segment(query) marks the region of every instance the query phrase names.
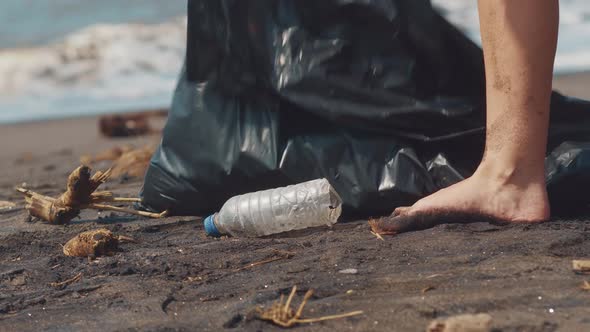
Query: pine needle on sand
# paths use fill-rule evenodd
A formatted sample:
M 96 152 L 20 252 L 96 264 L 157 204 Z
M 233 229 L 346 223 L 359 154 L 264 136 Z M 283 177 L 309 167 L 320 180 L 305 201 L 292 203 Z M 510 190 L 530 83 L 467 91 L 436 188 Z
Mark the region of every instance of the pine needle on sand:
M 50 283 L 50 286 L 55 287 L 59 287 L 71 284 L 72 283 L 79 281 L 82 277 L 82 273 L 80 272 L 75 276 L 69 279 L 65 280 L 61 282 L 54 282 Z

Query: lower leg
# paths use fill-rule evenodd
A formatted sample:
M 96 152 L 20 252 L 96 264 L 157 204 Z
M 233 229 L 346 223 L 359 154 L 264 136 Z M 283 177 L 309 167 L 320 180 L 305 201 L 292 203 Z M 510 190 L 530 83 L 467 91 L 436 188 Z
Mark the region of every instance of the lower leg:
M 553 64 L 557 38 L 558 14 L 558 0 L 479 0 L 479 9 L 486 75 L 487 114 L 486 129 L 486 147 L 482 162 L 472 177 L 423 199 L 411 207 L 397 210 L 401 215 L 425 212 L 433 213 L 439 210 L 465 212 L 488 215 L 503 220 L 517 222 L 531 222 L 549 219 L 549 207 L 544 178 L 544 160 L 546 149 Z

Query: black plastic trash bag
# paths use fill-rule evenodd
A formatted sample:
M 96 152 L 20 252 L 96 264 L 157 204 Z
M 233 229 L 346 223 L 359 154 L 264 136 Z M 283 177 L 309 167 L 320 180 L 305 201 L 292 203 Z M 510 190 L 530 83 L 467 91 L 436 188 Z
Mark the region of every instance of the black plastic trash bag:
M 188 8 L 188 38 L 186 63 L 179 81 L 161 144 L 151 161 L 141 194 L 144 207 L 155 210 L 168 209 L 177 214 L 201 215 L 215 211 L 230 197 L 242 193 L 326 177 L 343 198 L 344 212 L 385 213 L 400 205 L 406 205 L 472 172 L 481 158 L 484 139 L 484 74 L 481 50 L 435 12 L 426 0 L 190 0 Z M 554 94 L 550 148 L 568 139 L 590 140 L 590 107 L 585 103 Z
M 553 212 L 561 216 L 573 216 L 588 215 L 588 205 L 590 201 L 590 163 L 590 142 L 565 142 L 552 151 L 545 161 L 546 179 L 551 205 Z

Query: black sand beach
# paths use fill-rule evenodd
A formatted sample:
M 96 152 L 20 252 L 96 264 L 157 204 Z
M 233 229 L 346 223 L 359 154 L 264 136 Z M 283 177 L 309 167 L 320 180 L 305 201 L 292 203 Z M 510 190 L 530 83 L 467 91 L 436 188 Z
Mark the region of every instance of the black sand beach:
M 579 288 L 590 277 L 575 274 L 571 267 L 572 258 L 590 258 L 590 220 L 559 220 L 536 225 L 495 226 L 485 223 L 439 226 L 429 230 L 378 239 L 370 233 L 366 220 L 338 224 L 331 229 L 315 229 L 260 239 L 206 238 L 200 217 L 172 217 L 159 220 L 133 217 L 115 213 L 86 211 L 69 225 L 59 226 L 27 221 L 27 214 L 22 208 L 0 213 L 0 331 L 96 331 L 218 331 L 222 330 L 265 331 L 282 330 L 266 322 L 252 319 L 251 311 L 258 305 L 269 305 L 296 285 L 299 289 L 295 305 L 308 289 L 316 290 L 303 313 L 306 318 L 363 310 L 363 315 L 296 327 L 301 331 L 424 331 L 431 319 L 464 313 L 487 313 L 493 316 L 493 327 L 501 331 L 590 331 L 590 293 Z M 22 197 L 12 189 L 26 181 L 27 187 L 48 195 L 56 195 L 63 191 L 67 175 L 77 166 L 81 155 L 96 153 L 110 147 L 129 143 L 137 146 L 160 139 L 156 136 L 127 139 L 110 139 L 99 136 L 96 116 L 72 119 L 0 126 L 0 199 L 23 204 Z M 134 237 L 139 243 L 124 244 L 116 255 L 91 260 L 63 256 L 62 245 L 79 232 L 104 227 L 118 234 Z M 578 74 L 556 78 L 555 88 L 567 94 L 590 99 L 590 74 Z M 136 196 L 142 184 L 140 179 L 125 181 L 112 180 L 104 188 L 123 196 Z M 81 281 L 55 288 L 49 284 L 71 278 L 80 273 Z M 356 269 L 356 273 L 340 273 L 346 269 Z M 273 261 L 250 267 L 251 263 Z

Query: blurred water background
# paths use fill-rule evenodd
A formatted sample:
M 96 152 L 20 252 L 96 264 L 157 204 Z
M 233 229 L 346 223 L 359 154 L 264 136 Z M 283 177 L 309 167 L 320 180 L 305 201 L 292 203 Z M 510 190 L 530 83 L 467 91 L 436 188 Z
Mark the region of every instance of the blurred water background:
M 1 0 L 0 5 L 0 123 L 36 120 L 112 112 L 131 111 L 169 106 L 177 75 L 182 65 L 185 48 L 186 14 L 186 0 Z M 561 0 L 561 19 L 559 49 L 556 64 L 556 74 L 590 70 L 590 0 Z M 433 0 L 433 5 L 472 39 L 479 44 L 479 26 L 476 0 Z

